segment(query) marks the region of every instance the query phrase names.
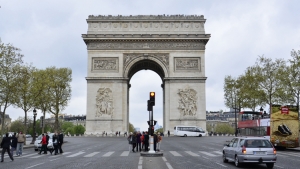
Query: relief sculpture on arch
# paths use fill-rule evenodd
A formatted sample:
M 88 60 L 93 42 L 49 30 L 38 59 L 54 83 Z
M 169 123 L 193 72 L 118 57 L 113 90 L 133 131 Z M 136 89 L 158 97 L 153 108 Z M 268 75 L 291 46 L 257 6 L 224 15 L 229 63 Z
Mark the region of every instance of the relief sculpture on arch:
M 184 89 L 180 89 L 178 90 L 178 94 L 180 98 L 179 99 L 179 105 L 178 109 L 180 110 L 181 116 L 186 116 L 184 117 L 192 116 L 196 116 L 197 110 L 197 93 L 194 89 L 188 88 Z
M 112 93 L 111 89 L 107 88 L 99 88 L 97 92 L 96 99 L 96 108 L 97 106 L 95 117 L 113 117 L 113 104 Z

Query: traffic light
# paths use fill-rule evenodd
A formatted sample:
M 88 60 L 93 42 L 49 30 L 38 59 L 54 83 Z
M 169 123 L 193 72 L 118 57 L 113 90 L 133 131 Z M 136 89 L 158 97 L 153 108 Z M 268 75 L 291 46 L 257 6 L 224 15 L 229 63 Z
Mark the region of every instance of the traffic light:
M 153 111 L 153 107 L 149 99 L 147 102 L 147 110 L 149 111 Z
M 150 92 L 150 102 L 152 106 L 155 106 L 155 92 Z

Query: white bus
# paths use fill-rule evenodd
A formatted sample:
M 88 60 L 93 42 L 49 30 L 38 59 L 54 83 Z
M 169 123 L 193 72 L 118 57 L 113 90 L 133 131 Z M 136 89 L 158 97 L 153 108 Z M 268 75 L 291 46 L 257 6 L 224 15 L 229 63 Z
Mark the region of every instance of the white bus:
M 200 127 L 194 126 L 175 126 L 174 129 L 174 136 L 185 136 L 183 137 L 192 136 L 200 136 L 198 137 L 206 136 L 206 132 Z

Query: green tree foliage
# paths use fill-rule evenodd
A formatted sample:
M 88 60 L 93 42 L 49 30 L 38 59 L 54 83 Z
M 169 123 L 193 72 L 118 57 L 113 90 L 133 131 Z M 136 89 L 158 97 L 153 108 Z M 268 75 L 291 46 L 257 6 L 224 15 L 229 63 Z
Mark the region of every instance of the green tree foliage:
M 65 131 L 69 128 L 73 128 L 74 126 L 75 125 L 71 122 L 63 122 L 62 125 L 61 129 L 64 131 Z
M 230 76 L 226 76 L 225 79 L 224 87 L 224 91 L 225 105 L 230 108 L 241 108 L 241 100 L 242 100 L 239 96 L 239 90 L 238 86 L 237 81 L 236 79 Z
M 81 125 L 76 125 L 76 127 L 75 125 L 73 129 L 74 133 L 74 134 L 79 135 L 80 134 L 84 134 L 85 130 L 85 128 Z
M 161 132 L 159 133 L 164 133 L 164 132 L 163 128 L 160 128 L 155 130 L 156 133 Z
M 20 131 L 24 131 L 25 127 L 25 126 L 22 120 L 20 119 L 16 120 L 11 123 L 10 131 L 13 132 L 19 133 Z
M 235 129 L 228 124 L 218 124 L 215 129 L 215 132 L 221 134 L 232 134 L 236 133 L 234 131 Z
M 23 63 L 23 59 L 22 61 L 23 55 L 19 52 L 21 51 L 20 49 L 15 47 L 11 44 L 5 44 L 0 41 L 0 110 L 1 120 L 2 125 L 0 138 L 1 137 L 2 137 L 4 133 L 3 134 L 4 129 L 3 129 L 5 122 L 5 116 L 6 110 L 13 102 L 14 104 L 14 96 L 18 94 L 16 89 L 18 82 L 16 79 L 18 75 L 17 66 Z
M 59 113 L 64 110 L 68 103 L 71 98 L 71 86 L 70 84 L 72 79 L 71 74 L 72 76 L 72 70 L 67 68 L 59 68 L 51 67 L 46 69 L 48 73 L 49 83 L 48 85 L 50 86 L 47 92 L 50 98 L 50 100 L 47 107 L 48 107 L 50 112 L 54 115 L 55 115 L 55 130 L 59 130 L 59 124 L 58 117 Z
M 134 132 L 135 129 L 134 128 L 133 124 L 129 123 L 129 132 Z

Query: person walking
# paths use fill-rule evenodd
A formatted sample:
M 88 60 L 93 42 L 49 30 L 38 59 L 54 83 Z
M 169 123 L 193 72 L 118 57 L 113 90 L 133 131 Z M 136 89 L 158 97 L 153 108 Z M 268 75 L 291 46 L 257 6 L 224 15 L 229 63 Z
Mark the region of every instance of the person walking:
M 129 145 L 129 153 L 131 148 L 132 150 L 133 145 L 132 147 L 132 139 L 133 133 L 131 131 L 129 135 L 127 138 Z
M 157 134 L 155 133 L 153 133 L 154 147 L 154 151 L 156 151 L 156 146 L 158 138 L 157 139 Z
M 42 146 L 39 153 L 37 154 L 41 154 L 42 150 L 43 151 L 45 152 L 42 154 L 47 154 L 47 140 L 45 134 L 42 134 L 42 141 L 41 139 Z
M 54 155 L 57 155 L 58 153 L 58 137 L 57 133 L 55 133 L 52 138 L 53 145 L 54 147 Z
M 136 145 L 136 149 L 137 153 L 139 150 L 141 153 L 141 134 L 139 130 L 136 135 L 137 141 Z
M 160 132 L 158 132 L 157 141 L 157 145 L 156 150 L 159 151 L 160 151 L 160 148 L 162 140 L 162 135 L 161 137 Z
M 50 132 L 46 133 L 45 132 L 46 140 L 46 144 L 47 144 L 46 148 L 46 152 L 48 152 L 49 151 L 52 155 L 52 153 L 51 149 L 48 148 L 49 140 L 50 138 L 48 134 Z
M 149 136 L 147 131 L 144 136 L 145 152 L 146 152 L 150 149 L 148 149 L 149 145 Z
M 63 134 L 59 132 L 58 135 L 58 149 L 60 154 L 64 153 L 63 152 L 62 148 L 63 142 Z
M 9 156 L 12 161 L 14 161 L 13 157 L 10 151 L 11 139 L 11 137 L 7 137 L 10 135 L 7 133 L 6 132 L 6 137 L 3 138 L 1 144 L 2 151 L 1 162 L 4 162 L 4 155 L 7 150 Z
M 170 136 L 170 132 L 169 129 L 167 135 L 168 133 L 168 138 Z
M 17 146 L 16 155 L 18 156 L 22 156 L 22 153 L 25 140 L 25 134 L 24 134 L 21 132 L 20 131 L 17 137 Z
M 136 133 L 135 131 L 132 136 L 132 151 L 135 152 L 134 150 L 136 146 L 137 142 L 137 138 Z
M 12 156 L 13 156 L 15 149 L 16 151 L 18 141 L 16 135 L 16 133 L 14 133 L 14 134 L 11 138 L 11 147 L 10 152 Z
M 142 132 L 141 138 L 140 136 L 142 146 L 141 149 L 144 150 L 145 148 L 144 140 L 144 136 L 145 132 Z

